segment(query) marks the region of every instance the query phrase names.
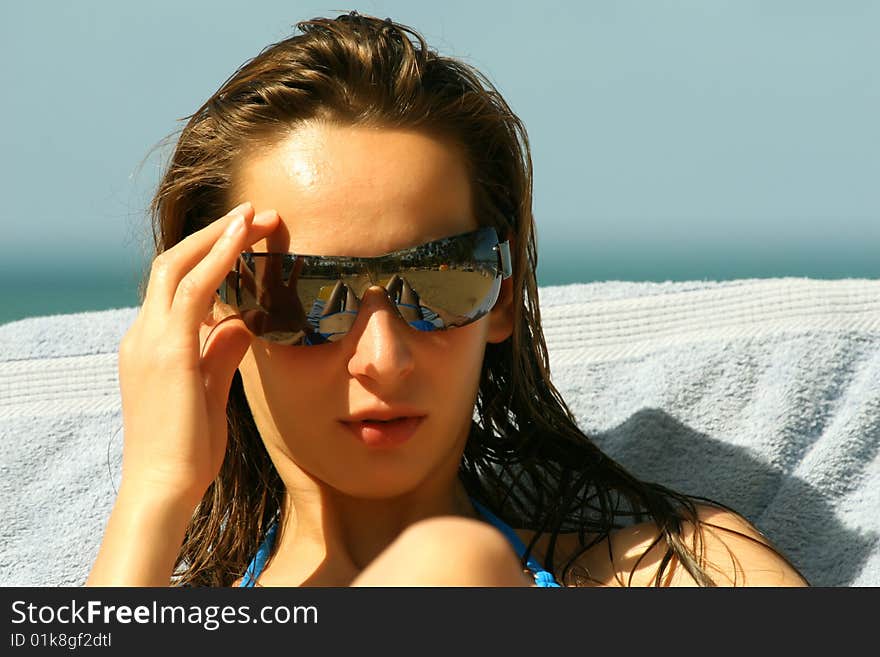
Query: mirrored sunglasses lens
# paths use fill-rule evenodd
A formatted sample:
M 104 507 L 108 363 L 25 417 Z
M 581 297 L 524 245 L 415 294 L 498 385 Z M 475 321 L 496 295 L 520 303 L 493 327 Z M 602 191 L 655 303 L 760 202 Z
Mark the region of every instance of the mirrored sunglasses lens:
M 244 253 L 240 257 L 228 297 L 231 306 L 238 300 L 237 309 L 248 329 L 257 336 L 272 342 L 288 345 L 320 344 L 337 340 L 350 329 L 358 310 L 358 301 L 352 290 L 358 288 L 367 277 L 362 275 L 340 277 L 337 271 L 325 265 L 313 267 L 303 258 L 292 258 L 284 254 L 260 254 Z
M 265 340 L 286 345 L 316 345 L 340 340 L 351 328 L 356 320 L 362 294 L 372 283 L 367 273 L 343 273 L 331 258 L 291 257 L 284 254 L 261 254 L 243 253 L 240 258 L 237 275 L 231 273 L 229 295 L 231 306 L 238 297 L 238 311 L 249 330 Z M 378 274 L 378 280 L 402 317 L 410 326 L 423 331 L 436 331 L 466 325 L 485 315 L 495 303 L 500 289 L 500 279 L 487 262 L 445 263 L 395 268 L 393 261 L 385 267 L 393 270 Z
M 430 270 L 411 270 L 391 276 L 383 286 L 402 317 L 413 327 L 425 331 L 441 330 L 465 325 L 481 317 L 489 310 L 496 300 L 500 283 L 497 279 L 482 272 L 449 267 Z

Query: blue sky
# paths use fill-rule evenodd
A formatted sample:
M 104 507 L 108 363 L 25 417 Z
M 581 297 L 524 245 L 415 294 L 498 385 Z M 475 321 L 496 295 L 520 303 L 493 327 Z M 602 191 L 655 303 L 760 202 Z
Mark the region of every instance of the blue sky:
M 535 208 L 541 252 L 562 260 L 601 259 L 624 266 L 645 257 L 688 258 L 710 263 L 724 257 L 778 260 L 880 261 L 880 153 L 880 3 L 870 1 L 752 0 L 508 2 L 356 2 L 346 5 L 293 2 L 142 2 L 6 2 L 0 10 L 0 73 L 2 77 L 0 179 L 4 188 L 6 268 L 40 259 L 46 266 L 130 268 L 140 263 L 148 233 L 145 209 L 168 150 L 150 151 L 240 65 L 267 44 L 289 35 L 296 20 L 353 9 L 395 19 L 421 31 L 433 47 L 479 67 L 498 87 L 529 130 L 535 167 Z

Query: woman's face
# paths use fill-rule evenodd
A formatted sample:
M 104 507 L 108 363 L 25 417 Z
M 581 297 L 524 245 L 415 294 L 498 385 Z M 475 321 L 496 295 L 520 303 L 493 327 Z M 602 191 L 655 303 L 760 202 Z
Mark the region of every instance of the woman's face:
M 399 317 L 380 287 L 366 291 L 354 326 L 340 341 L 316 346 L 284 346 L 255 337 L 239 368 L 249 405 L 271 457 L 287 482 L 304 474 L 353 497 L 378 499 L 396 496 L 454 478 L 469 430 L 486 343 L 504 341 L 510 334 L 509 304 L 499 303 L 490 314 L 467 326 L 436 332 L 419 332 Z M 266 239 L 254 244 L 253 251 L 285 251 L 317 255 L 375 256 L 478 228 L 465 162 L 455 146 L 412 131 L 311 125 L 301 128 L 281 143 L 246 160 L 237 174 L 234 203 L 250 199 L 256 210 L 276 209 L 282 219 L 278 229 Z M 358 438 L 346 422 L 358 414 L 387 408 L 406 409 L 406 414 L 423 416 L 409 440 L 392 446 L 371 444 Z

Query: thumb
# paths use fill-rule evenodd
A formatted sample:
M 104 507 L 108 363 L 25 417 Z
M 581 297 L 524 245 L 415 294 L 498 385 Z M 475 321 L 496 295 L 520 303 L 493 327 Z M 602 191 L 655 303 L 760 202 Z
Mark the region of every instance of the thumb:
M 217 322 L 203 323 L 200 328 L 200 343 L 202 344 L 200 364 L 206 392 L 206 400 L 212 413 L 226 408 L 232 380 L 239 365 L 251 342 L 251 335 L 240 318 L 236 316 L 230 316 Z

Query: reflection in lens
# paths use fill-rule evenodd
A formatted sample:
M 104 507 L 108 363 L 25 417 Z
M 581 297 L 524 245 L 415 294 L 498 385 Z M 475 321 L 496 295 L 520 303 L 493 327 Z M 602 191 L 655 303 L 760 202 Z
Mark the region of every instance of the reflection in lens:
M 295 335 L 307 330 L 306 316 L 295 290 L 298 273 L 302 267 L 302 259 L 298 257 L 291 258 L 263 257 L 257 258 L 251 253 L 242 253 L 237 263 L 238 283 L 237 298 L 244 321 L 257 335 L 280 334 L 285 335 L 285 342 L 293 341 Z
M 438 330 L 465 325 L 483 316 L 495 304 L 501 281 L 485 272 L 461 270 L 457 268 L 437 269 L 432 270 L 411 270 L 402 275 L 398 297 L 389 295 L 398 306 L 402 316 L 413 326 L 422 330 Z
M 325 302 L 318 296 L 313 305 L 312 325 L 320 336 L 327 341 L 337 341 L 349 330 L 355 321 L 359 306 L 359 302 L 351 288 L 340 280 L 337 280 Z
M 239 312 L 249 330 L 263 339 L 286 345 L 310 345 L 338 341 L 350 330 L 356 320 L 362 294 L 372 285 L 381 285 L 403 319 L 416 330 L 431 331 L 463 326 L 484 316 L 494 305 L 501 287 L 496 250 L 497 236 L 492 228 L 485 228 L 472 233 L 443 239 L 400 252 L 396 255 L 373 258 L 350 258 L 330 256 L 295 256 L 291 254 L 242 253 L 233 272 L 227 277 L 222 297 Z

